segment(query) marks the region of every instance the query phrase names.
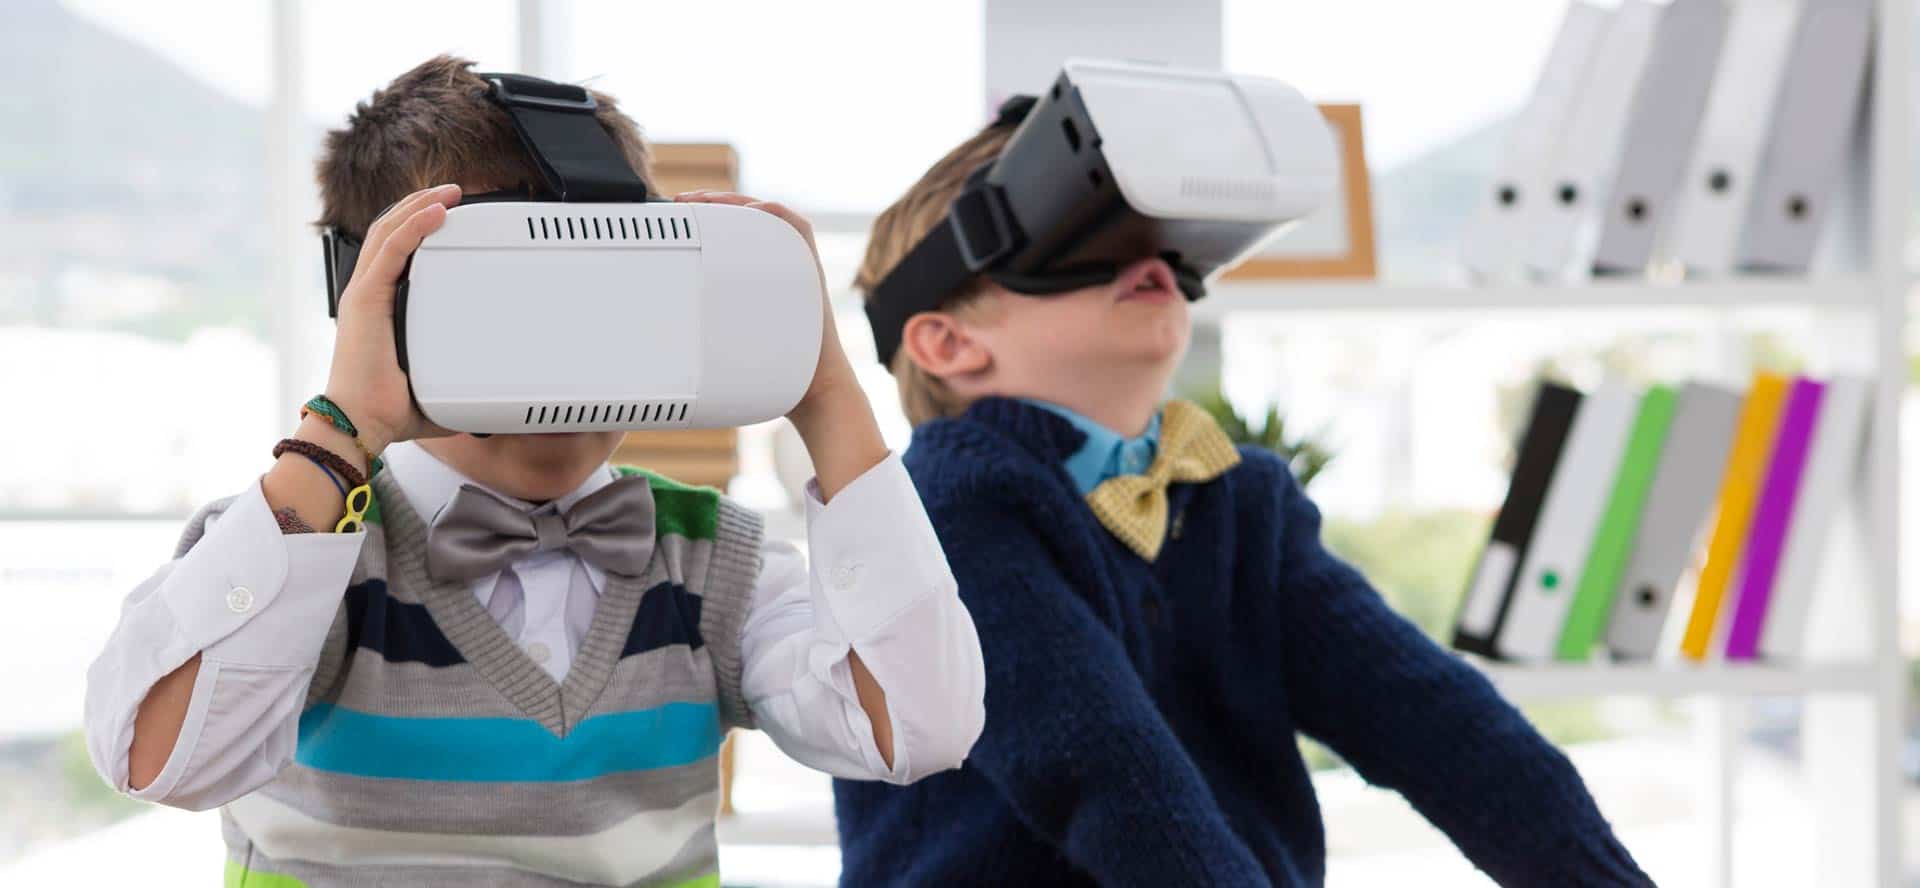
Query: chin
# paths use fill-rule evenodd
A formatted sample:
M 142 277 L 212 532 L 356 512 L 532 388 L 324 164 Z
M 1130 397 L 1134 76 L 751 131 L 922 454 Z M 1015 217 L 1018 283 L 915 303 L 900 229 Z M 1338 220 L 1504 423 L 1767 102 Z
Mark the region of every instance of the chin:
M 567 433 L 500 436 L 503 451 L 511 452 L 516 458 L 529 464 L 577 466 L 584 462 L 598 463 L 608 459 L 622 438 L 622 432 L 573 432 Z
M 1190 331 L 1183 316 L 1176 322 L 1171 319 L 1163 319 L 1136 334 L 1123 350 L 1124 356 L 1136 362 L 1162 364 L 1170 368 L 1178 365 L 1187 350 L 1190 339 Z
M 473 443 L 488 454 L 488 462 L 494 464 L 500 475 L 513 477 L 511 493 L 524 499 L 543 500 L 560 496 L 572 490 L 596 467 L 607 461 L 624 435 L 618 432 L 579 432 L 574 433 L 499 435 L 484 439 L 474 439 Z

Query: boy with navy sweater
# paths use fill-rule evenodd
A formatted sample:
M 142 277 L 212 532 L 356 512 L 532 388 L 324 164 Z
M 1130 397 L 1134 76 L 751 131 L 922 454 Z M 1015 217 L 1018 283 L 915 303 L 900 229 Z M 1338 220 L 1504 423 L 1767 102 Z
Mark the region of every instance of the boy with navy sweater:
M 433 427 L 413 407 L 391 334 L 396 283 L 411 253 L 465 194 L 536 184 L 541 174 L 471 63 L 442 56 L 413 69 L 358 107 L 345 128 L 331 133 L 319 167 L 324 219 L 365 243 L 341 304 L 330 378 L 257 484 L 196 514 L 171 560 L 130 594 L 113 635 L 89 674 L 85 721 L 91 759 L 108 782 L 135 798 L 194 810 L 221 807 L 227 886 L 716 886 L 716 752 L 728 727 L 760 727 L 795 759 L 843 778 L 904 783 L 960 765 L 981 727 L 982 670 L 977 639 L 931 527 L 898 459 L 887 451 L 828 316 L 813 382 L 790 414 L 818 473 L 807 498 L 811 566 L 792 545 L 763 539 L 759 517 L 710 490 L 607 464 L 620 432 L 472 437 Z M 647 176 L 647 149 L 635 124 L 597 92 L 594 117 L 638 176 Z M 754 207 L 782 217 L 812 241 L 806 221 L 782 207 L 724 192 L 680 196 Z
M 981 277 L 906 322 L 891 368 L 916 431 L 905 461 L 938 530 L 981 638 L 987 669 L 987 727 L 964 768 L 903 787 L 836 782 L 845 884 L 1318 885 L 1326 871 L 1323 825 L 1295 732 L 1321 739 L 1373 783 L 1399 791 L 1482 869 L 1505 885 L 1643 885 L 1649 882 L 1603 820 L 1573 767 L 1476 673 L 1390 610 L 1362 576 L 1321 547 L 1319 514 L 1279 458 L 1256 448 L 1235 449 L 1205 413 L 1185 402 L 1160 403 L 1190 335 L 1187 304 L 1161 258 L 1140 258 L 1109 283 L 1040 299 L 1017 294 Z M 868 295 L 948 210 L 968 174 L 999 154 L 1016 121 L 1003 118 L 951 152 L 878 219 L 855 285 Z

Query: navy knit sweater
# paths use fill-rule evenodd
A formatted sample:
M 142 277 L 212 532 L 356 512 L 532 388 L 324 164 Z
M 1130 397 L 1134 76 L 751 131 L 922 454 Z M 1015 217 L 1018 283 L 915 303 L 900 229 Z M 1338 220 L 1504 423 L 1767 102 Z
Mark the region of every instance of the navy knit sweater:
M 1390 610 L 1362 576 L 1321 548 L 1318 513 L 1273 454 L 1246 448 L 1242 463 L 1215 482 L 1171 488 L 1169 535 L 1157 562 L 1142 561 L 1098 524 L 1059 465 L 1085 437 L 1058 415 L 1016 401 L 988 398 L 957 419 L 931 422 L 918 429 L 905 459 L 941 537 L 983 645 L 987 674 L 985 731 L 964 767 L 904 787 L 838 780 L 835 786 L 846 885 L 1300 885 L 1324 881 L 1324 833 L 1309 774 L 1294 742 L 1298 731 L 1327 743 L 1372 783 L 1399 791 L 1483 870 L 1505 885 L 1605 886 L 1650 884 L 1597 810 L 1574 769 L 1483 678 Z

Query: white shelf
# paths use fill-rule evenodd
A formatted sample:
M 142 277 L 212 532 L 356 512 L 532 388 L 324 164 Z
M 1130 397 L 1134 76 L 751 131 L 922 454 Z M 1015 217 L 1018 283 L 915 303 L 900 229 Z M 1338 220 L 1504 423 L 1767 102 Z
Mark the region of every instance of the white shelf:
M 1754 664 L 1712 664 L 1695 667 L 1682 664 L 1552 664 L 1530 665 L 1480 663 L 1480 667 L 1507 698 L 1519 702 L 1621 695 L 1666 697 L 1779 695 L 1790 696 L 1839 693 L 1868 694 L 1876 691 L 1876 667 L 1869 663 L 1834 663 L 1785 666 Z
M 1709 310 L 1780 307 L 1870 310 L 1876 306 L 1877 291 L 1868 277 L 1836 276 L 1817 279 L 1748 278 L 1663 284 L 1639 280 L 1600 280 L 1585 284 L 1523 284 L 1472 286 L 1391 284 L 1373 281 L 1215 282 L 1204 299 L 1191 305 L 1195 319 L 1214 321 L 1230 315 L 1311 312 L 1374 312 L 1543 311 L 1631 309 L 1639 313 L 1651 309 Z

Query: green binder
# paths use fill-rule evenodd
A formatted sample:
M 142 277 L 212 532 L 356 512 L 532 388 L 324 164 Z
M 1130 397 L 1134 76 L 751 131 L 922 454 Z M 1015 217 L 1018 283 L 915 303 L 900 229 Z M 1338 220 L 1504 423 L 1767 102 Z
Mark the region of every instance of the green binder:
M 1616 474 L 1614 486 L 1599 523 L 1556 650 L 1558 660 L 1585 661 L 1605 631 L 1620 577 L 1627 565 L 1642 512 L 1677 403 L 1675 389 L 1656 384 L 1643 397 Z

